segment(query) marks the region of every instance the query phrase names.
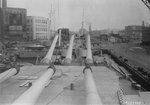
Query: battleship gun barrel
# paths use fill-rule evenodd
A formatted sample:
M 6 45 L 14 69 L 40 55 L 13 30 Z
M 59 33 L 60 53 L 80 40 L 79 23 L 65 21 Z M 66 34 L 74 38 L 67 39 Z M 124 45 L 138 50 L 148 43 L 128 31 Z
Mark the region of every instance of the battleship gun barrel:
M 55 70 L 51 68 L 50 68 L 36 81 L 35 82 L 27 91 L 26 91 L 17 99 L 14 101 L 12 105 L 34 105 L 36 102 L 38 98 L 42 92 L 45 87 L 45 86 L 49 81 L 53 74 L 54 74 Z
M 66 60 L 65 58 L 65 63 L 70 64 L 72 60 L 72 51 L 73 47 L 74 35 L 72 35 L 70 40 L 69 47 L 67 51 Z
M 101 101 L 101 99 L 98 93 L 95 83 L 92 73 L 92 69 L 90 68 L 85 68 L 84 71 L 85 84 L 86 88 L 86 105 L 103 105 Z
M 0 83 L 15 75 L 19 72 L 16 68 L 12 68 L 0 74 Z
M 86 57 L 87 63 L 92 64 L 93 64 L 93 60 L 92 56 L 91 45 L 90 35 L 87 35 L 87 42 L 86 40 L 87 48 L 87 53 Z
M 51 60 L 56 44 L 57 40 L 58 40 L 58 35 L 56 35 L 49 50 L 48 52 L 41 62 L 48 64 L 52 61 Z

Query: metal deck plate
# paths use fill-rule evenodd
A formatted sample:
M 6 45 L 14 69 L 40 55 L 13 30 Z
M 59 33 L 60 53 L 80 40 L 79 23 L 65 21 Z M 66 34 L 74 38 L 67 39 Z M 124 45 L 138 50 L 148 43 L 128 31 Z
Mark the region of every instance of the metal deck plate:
M 81 105 L 85 104 L 86 93 L 84 83 L 84 77 L 83 70 L 84 66 L 56 66 L 57 71 L 55 75 L 53 76 L 52 80 L 53 80 L 49 85 L 49 86 L 44 89 L 37 102 L 36 105 L 46 105 L 55 104 L 60 105 L 64 104 L 73 105 Z M 47 66 L 25 66 L 21 68 L 21 72 L 17 75 L 7 80 L 0 84 L 0 105 L 10 104 L 24 92 L 29 88 L 27 87 L 20 87 L 18 86 L 27 80 L 18 80 L 19 76 L 36 76 L 40 77 L 46 70 Z M 97 87 L 99 94 L 104 105 L 119 105 L 116 91 L 120 88 L 118 80 L 118 76 L 112 71 L 107 68 L 102 66 L 100 67 L 94 67 L 93 65 L 92 70 L 93 70 L 93 74 Z M 74 90 L 70 90 L 70 84 L 73 83 L 74 85 Z

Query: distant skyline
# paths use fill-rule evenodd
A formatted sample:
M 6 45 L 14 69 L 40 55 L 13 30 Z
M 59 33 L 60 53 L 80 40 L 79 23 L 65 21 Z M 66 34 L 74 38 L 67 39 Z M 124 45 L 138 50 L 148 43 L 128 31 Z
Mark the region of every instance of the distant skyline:
M 67 27 L 74 31 L 78 31 L 81 27 L 81 25 L 83 10 L 84 8 L 84 16 L 85 24 L 85 28 L 88 29 L 88 24 L 91 23 L 92 25 L 92 29 L 118 29 L 122 29 L 127 25 L 141 25 L 143 20 L 149 22 L 150 24 L 150 10 L 143 4 L 141 0 L 7 0 L 8 7 L 25 8 L 27 9 L 27 15 L 30 16 L 38 16 L 49 17 L 48 13 L 49 15 L 51 8 L 51 4 L 54 11 L 55 10 L 55 21 L 56 19 L 55 25 L 56 29 L 59 27 Z M 54 20 L 54 19 L 54 15 L 53 14 L 53 19 Z M 53 26 L 55 22 L 53 21 Z M 54 28 L 54 27 L 55 26 L 51 27 Z

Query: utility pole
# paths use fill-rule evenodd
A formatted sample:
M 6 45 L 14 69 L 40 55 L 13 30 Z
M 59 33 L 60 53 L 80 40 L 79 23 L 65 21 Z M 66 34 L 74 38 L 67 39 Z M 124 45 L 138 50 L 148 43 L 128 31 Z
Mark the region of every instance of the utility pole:
M 50 27 L 52 27 L 52 23 L 54 26 L 54 31 L 55 29 L 55 10 L 53 10 L 53 7 L 51 3 L 51 9 L 49 15 L 50 23 Z M 52 29 L 53 28 L 51 28 L 51 29 Z
M 81 35 L 85 34 L 84 33 L 84 8 L 83 8 L 82 21 L 81 25 L 82 23 L 81 30 Z
M 7 0 L 2 0 L 2 39 L 4 37 L 6 33 L 5 30 L 5 25 L 6 21 L 5 23 L 6 19 L 6 14 L 7 4 Z

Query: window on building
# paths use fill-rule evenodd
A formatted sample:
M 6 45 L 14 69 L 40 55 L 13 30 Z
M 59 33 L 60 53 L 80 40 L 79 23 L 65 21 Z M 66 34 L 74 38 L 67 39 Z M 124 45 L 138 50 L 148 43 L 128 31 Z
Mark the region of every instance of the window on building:
M 27 20 L 27 23 L 29 23 L 29 20 Z

